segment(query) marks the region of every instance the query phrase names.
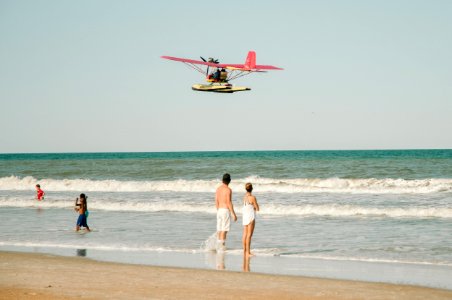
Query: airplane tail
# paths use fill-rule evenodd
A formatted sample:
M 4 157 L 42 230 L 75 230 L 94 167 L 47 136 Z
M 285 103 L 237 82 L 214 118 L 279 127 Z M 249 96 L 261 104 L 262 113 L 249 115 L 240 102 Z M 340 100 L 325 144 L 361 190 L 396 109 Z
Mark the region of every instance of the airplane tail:
M 255 69 L 256 67 L 256 55 L 255 51 L 249 51 L 245 62 L 244 67 L 247 69 Z

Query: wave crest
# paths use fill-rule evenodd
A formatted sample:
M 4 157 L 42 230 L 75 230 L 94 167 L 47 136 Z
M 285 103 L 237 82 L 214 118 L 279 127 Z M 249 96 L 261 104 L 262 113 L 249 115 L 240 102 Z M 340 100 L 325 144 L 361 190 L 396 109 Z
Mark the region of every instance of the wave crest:
M 370 218 L 375 217 L 404 218 L 452 218 L 452 208 L 446 207 L 435 207 L 437 208 L 419 206 L 415 207 L 373 207 L 353 205 L 329 204 L 323 204 L 315 205 L 309 204 L 297 205 L 275 204 L 262 205 L 261 210 L 258 214 L 258 218 L 268 216 L 283 216 L 304 217 L 319 216 L 343 218 L 356 217 Z M 215 207 L 209 203 L 176 203 L 171 201 L 153 202 L 113 202 L 109 200 L 96 199 L 89 202 L 89 209 L 93 211 L 97 210 L 127 212 L 170 212 L 193 213 L 216 214 Z M 47 199 L 40 202 L 16 198 L 5 198 L 0 200 L 0 207 L 43 208 L 52 208 L 73 209 L 73 202 L 65 200 L 51 200 Z M 241 209 L 236 209 L 237 214 L 241 215 Z
M 445 192 L 452 192 L 452 179 L 420 179 L 412 180 L 387 178 L 381 179 L 369 178 L 371 179 L 313 178 L 281 179 L 265 178 L 255 176 L 234 180 L 230 185 L 233 190 L 242 191 L 245 182 L 252 182 L 255 188 L 255 192 L 296 193 L 353 193 L 376 194 L 430 193 Z M 218 180 L 188 180 L 180 179 L 168 181 L 132 181 L 76 179 L 43 179 L 39 180 L 30 176 L 24 177 L 10 176 L 0 178 L 0 190 L 33 190 L 36 183 L 40 183 L 45 191 L 75 191 L 126 192 L 145 192 L 162 191 L 185 192 L 214 192 L 219 184 Z

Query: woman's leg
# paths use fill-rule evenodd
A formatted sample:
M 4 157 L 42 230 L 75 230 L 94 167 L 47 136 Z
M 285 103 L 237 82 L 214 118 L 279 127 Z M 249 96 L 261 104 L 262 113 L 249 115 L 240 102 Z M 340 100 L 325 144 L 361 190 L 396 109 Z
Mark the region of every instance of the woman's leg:
M 244 254 L 247 254 L 247 247 L 246 249 L 247 243 L 247 236 L 248 228 L 247 230 L 248 225 L 244 225 L 246 226 L 243 226 L 242 244 L 243 246 Z
M 247 228 L 246 241 L 246 245 L 247 251 L 246 253 L 251 256 L 252 255 L 250 251 L 251 247 L 251 240 L 254 230 L 255 224 L 255 220 L 253 220 L 250 224 L 246 226 Z
M 252 237 L 254 232 L 255 226 L 255 220 L 253 220 L 250 224 L 251 229 L 250 232 L 250 238 Z

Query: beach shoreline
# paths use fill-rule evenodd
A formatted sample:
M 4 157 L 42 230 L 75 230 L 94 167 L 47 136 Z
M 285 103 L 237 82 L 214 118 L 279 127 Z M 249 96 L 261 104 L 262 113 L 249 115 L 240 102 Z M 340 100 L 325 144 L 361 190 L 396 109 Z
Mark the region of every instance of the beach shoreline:
M 71 299 L 75 298 L 96 299 L 114 298 L 119 299 L 201 299 L 230 299 L 234 298 L 243 299 L 389 299 L 452 299 L 452 291 L 416 286 L 318 278 L 310 277 L 237 272 L 127 264 L 97 261 L 81 257 L 67 257 L 44 254 L 11 252 L 0 252 L 0 298 L 9 299 Z
M 245 268 L 252 273 L 260 274 L 297 276 L 312 278 L 318 278 L 406 285 L 452 290 L 452 286 L 449 279 L 452 269 L 449 265 L 441 265 L 375 261 L 365 261 L 357 259 L 329 259 L 310 257 L 287 256 L 283 255 L 279 256 L 258 254 L 244 261 L 242 250 L 228 250 L 224 252 L 207 251 L 203 250 L 193 252 L 156 250 L 152 251 L 137 251 L 133 249 L 111 250 L 97 250 L 90 248 L 71 248 L 30 246 L 26 247 L 9 247 L 0 245 L 0 252 L 25 253 L 32 253 L 68 257 L 78 257 L 95 261 L 148 266 L 208 270 L 220 270 L 236 272 L 242 272 Z

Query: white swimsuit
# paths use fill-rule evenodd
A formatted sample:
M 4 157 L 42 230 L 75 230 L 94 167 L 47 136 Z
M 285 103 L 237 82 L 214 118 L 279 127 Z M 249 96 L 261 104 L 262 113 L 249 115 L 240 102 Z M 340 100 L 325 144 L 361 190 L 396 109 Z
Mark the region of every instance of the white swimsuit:
M 247 197 L 248 197 L 247 194 L 244 198 L 244 205 L 242 210 L 243 218 L 243 223 L 242 221 L 243 226 L 249 225 L 255 218 L 255 214 L 254 207 L 250 202 L 249 204 Z

